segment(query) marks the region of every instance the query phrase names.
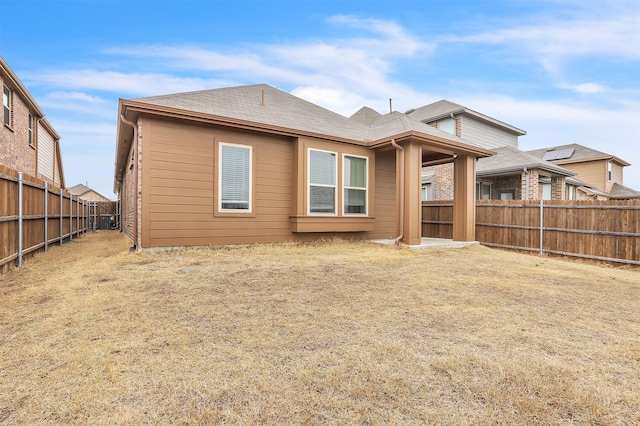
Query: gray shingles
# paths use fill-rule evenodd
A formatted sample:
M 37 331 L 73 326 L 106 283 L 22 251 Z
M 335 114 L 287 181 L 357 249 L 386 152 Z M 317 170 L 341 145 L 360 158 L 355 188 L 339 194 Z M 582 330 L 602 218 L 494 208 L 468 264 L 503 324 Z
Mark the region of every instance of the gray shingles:
M 458 143 L 475 144 L 467 142 L 460 138 L 441 131 L 399 112 L 382 115 L 369 108 L 365 107 L 349 118 L 343 116 L 268 85 L 260 84 L 147 97 L 136 99 L 134 101 L 180 109 L 267 125 L 347 139 L 366 145 L 372 141 L 380 140 L 411 131 L 429 136 L 436 136 Z
M 571 176 L 575 175 L 575 173 L 563 168 L 548 161 L 543 160 L 526 152 L 510 147 L 503 147 L 494 149 L 497 155 L 490 157 L 478 159 L 476 170 L 478 175 L 486 175 L 512 172 L 516 173 L 522 171 L 525 167 L 529 169 L 539 169 L 548 171 L 558 175 Z

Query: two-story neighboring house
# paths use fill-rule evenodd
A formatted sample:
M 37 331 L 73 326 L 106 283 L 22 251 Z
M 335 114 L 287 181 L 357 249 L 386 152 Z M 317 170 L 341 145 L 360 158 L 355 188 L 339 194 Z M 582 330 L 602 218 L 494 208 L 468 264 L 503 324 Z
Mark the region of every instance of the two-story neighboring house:
M 0 165 L 5 166 L 49 182 L 57 187 L 64 188 L 65 186 L 60 147 L 60 136 L 46 119 L 44 114 L 32 96 L 16 75 L 0 55 L 0 86 L 2 90 L 2 123 L 0 127 Z
M 552 163 L 575 173 L 574 179 L 578 181 L 575 195 L 567 198 L 576 199 L 629 199 L 640 198 L 640 192 L 634 190 L 623 185 L 623 169 L 631 164 L 624 160 L 612 155 L 578 144 L 569 144 L 560 146 L 551 147 L 528 151 L 526 152 L 535 157 Z
M 457 136 L 472 143 L 496 151 L 496 156 L 478 159 L 476 170 L 476 199 L 563 199 L 566 195 L 566 178 L 576 174 L 550 162 L 541 160 L 518 149 L 518 138 L 527 134 L 523 130 L 486 115 L 447 100 L 440 101 L 406 112 L 407 116 Z M 451 163 L 444 164 L 424 163 L 422 179 L 422 200 L 443 199 L 451 199 L 453 195 L 453 172 Z

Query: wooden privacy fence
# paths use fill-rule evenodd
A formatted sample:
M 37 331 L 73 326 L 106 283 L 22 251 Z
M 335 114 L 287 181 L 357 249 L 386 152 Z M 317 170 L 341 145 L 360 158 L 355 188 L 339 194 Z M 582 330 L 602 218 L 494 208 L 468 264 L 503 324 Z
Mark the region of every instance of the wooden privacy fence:
M 42 249 L 46 251 L 50 245 L 56 243 L 61 244 L 66 240 L 70 240 L 87 230 L 88 203 L 74 197 L 66 191 L 50 185 L 46 182 L 0 165 L 0 271 L 6 270 L 13 261 L 20 268 L 24 256 Z
M 539 200 L 523 201 L 477 200 L 476 205 L 476 240 L 485 245 L 511 249 L 524 250 L 640 265 L 640 200 L 608 201 L 559 201 L 555 200 L 543 201 Z M 422 237 L 452 238 L 453 206 L 452 201 L 424 201 L 422 207 Z

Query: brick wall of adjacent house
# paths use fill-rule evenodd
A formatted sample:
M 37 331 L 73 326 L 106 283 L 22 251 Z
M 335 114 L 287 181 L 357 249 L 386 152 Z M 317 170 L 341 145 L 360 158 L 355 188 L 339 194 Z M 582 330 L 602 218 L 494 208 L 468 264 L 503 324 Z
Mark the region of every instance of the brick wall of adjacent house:
M 551 194 L 552 200 L 564 200 L 566 196 L 566 181 L 565 177 L 552 177 L 551 182 Z
M 539 177 L 539 173 L 537 169 L 533 169 L 528 171 L 529 175 L 529 188 L 528 197 L 526 192 L 527 184 L 527 174 L 523 171 L 521 174 L 521 193 L 523 196 L 519 199 L 530 200 L 536 200 L 540 198 Z
M 1 120 L 0 129 L 0 164 L 33 176 L 37 176 L 36 163 L 36 151 L 35 147 L 36 135 L 36 127 L 34 122 L 34 146 L 30 146 L 28 140 L 28 121 L 29 109 L 27 105 L 13 89 L 11 92 L 11 102 L 12 106 L 11 125 L 7 126 Z M 0 76 L 0 89 L 5 85 Z
M 520 176 L 504 176 L 506 177 L 482 178 L 478 178 L 478 182 L 487 183 L 491 185 L 491 199 L 500 199 L 500 192 L 508 191 L 513 192 L 513 199 L 521 199 L 522 193 Z
M 138 192 L 137 182 L 138 170 L 138 144 L 133 140 L 128 154 L 126 167 L 124 173 L 122 184 L 120 190 L 121 210 L 121 224 L 123 233 L 132 240 L 133 244 L 137 244 L 136 237 L 136 218 L 138 214 L 137 192 Z
M 423 172 L 433 172 L 434 174 L 432 181 L 434 200 L 453 200 L 454 176 L 454 168 L 453 163 L 448 163 L 440 165 L 427 167 L 423 168 Z

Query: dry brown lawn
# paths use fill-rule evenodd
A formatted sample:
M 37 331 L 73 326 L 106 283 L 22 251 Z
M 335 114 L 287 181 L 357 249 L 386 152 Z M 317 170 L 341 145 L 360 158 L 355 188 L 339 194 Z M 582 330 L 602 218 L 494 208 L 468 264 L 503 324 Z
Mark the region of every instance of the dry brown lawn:
M 636 269 L 608 267 L 477 247 L 462 249 L 420 251 L 368 244 L 334 241 L 312 244 L 282 244 L 227 248 L 187 248 L 164 252 L 129 253 L 126 237 L 116 232 L 100 232 L 87 235 L 28 260 L 25 268 L 0 276 L 0 424 L 574 424 L 636 424 L 640 422 L 640 272 Z

